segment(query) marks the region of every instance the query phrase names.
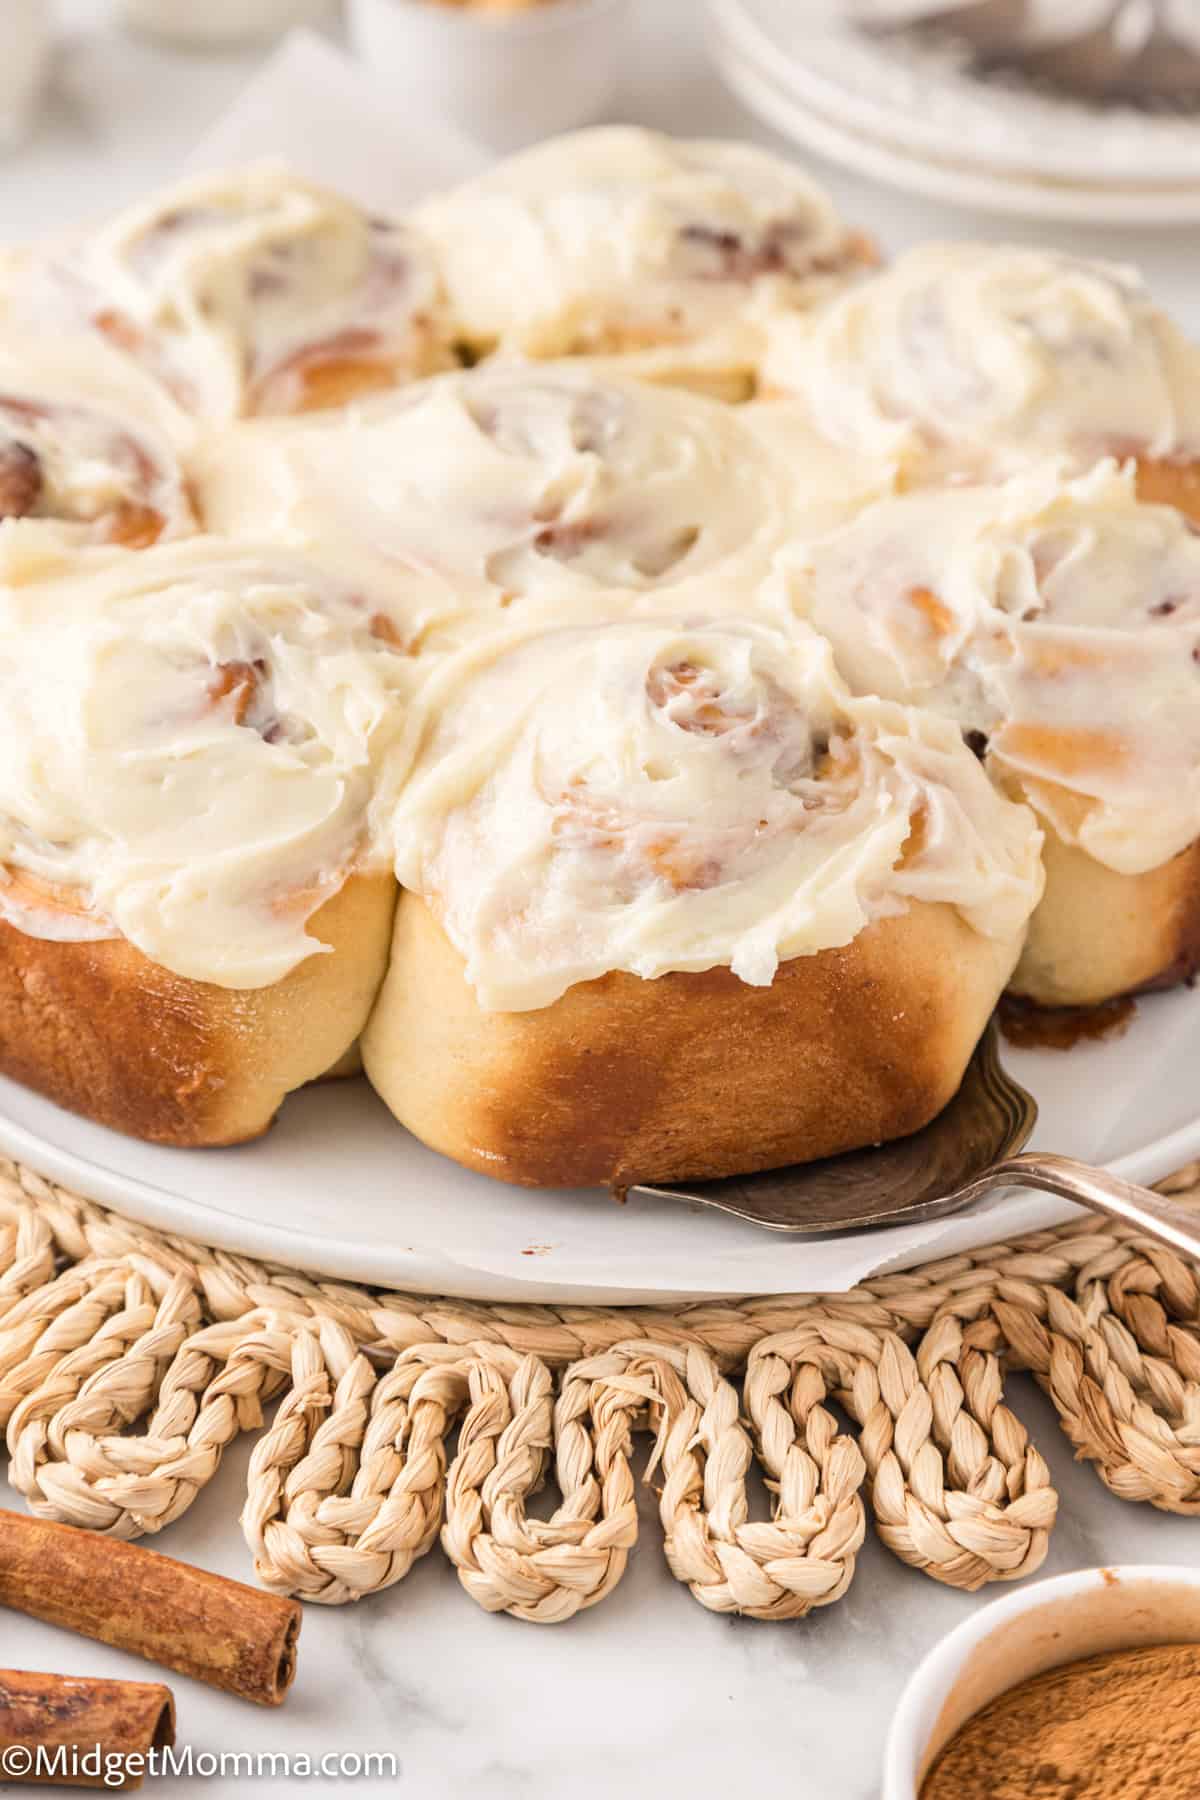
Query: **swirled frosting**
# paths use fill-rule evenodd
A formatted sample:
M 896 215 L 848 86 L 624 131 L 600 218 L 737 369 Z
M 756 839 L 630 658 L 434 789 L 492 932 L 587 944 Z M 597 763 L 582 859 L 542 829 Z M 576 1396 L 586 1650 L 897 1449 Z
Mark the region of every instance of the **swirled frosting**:
M 98 344 L 79 339 L 50 350 L 42 341 L 10 338 L 0 345 L 0 524 L 18 521 L 51 522 L 73 541 L 122 543 L 134 547 L 188 534 L 197 528 L 182 461 L 191 437 L 189 424 L 160 390 Z
M 866 250 L 802 174 L 760 149 L 608 128 L 538 147 L 395 223 L 271 168 L 189 183 L 71 243 L 2 259 L 0 294 L 0 915 L 41 936 L 121 935 L 177 974 L 248 989 L 272 984 L 316 947 L 306 921 L 351 870 L 389 866 L 436 908 L 485 1007 L 533 1008 L 610 969 L 644 976 L 727 964 L 746 982 L 769 983 L 780 960 L 847 943 L 870 921 L 922 898 L 952 903 L 980 933 L 1016 938 L 1041 889 L 1035 808 L 1067 840 L 1123 873 L 1153 868 L 1200 836 L 1200 542 L 1176 512 L 1143 504 L 1112 457 L 1200 464 L 1200 363 L 1129 271 L 1038 250 L 933 245 L 864 280 Z M 731 409 L 677 386 L 759 369 L 779 397 Z
M 1003 475 L 1053 453 L 1067 455 L 1081 468 L 1108 454 L 1169 458 L 1200 454 L 1200 355 L 1153 304 L 1136 271 L 1056 253 L 1001 245 L 935 244 L 909 252 L 879 274 L 849 288 L 818 315 L 778 321 L 763 367 L 764 386 L 801 396 L 818 428 L 835 441 L 864 455 L 891 460 L 916 479 Z
M 267 987 L 321 946 L 305 930 L 306 920 L 353 869 L 387 864 L 372 818 L 383 760 L 402 727 L 406 662 L 375 634 L 363 602 L 329 576 L 280 551 L 197 538 L 140 552 L 92 552 L 56 578 L 0 584 L 0 913 L 33 936 L 81 937 L 121 934 L 156 962 L 186 977 L 238 988 Z
M 686 604 L 696 582 L 721 582 L 733 607 L 766 576 L 775 550 L 810 521 L 844 512 L 860 476 L 809 432 L 797 412 L 777 407 L 730 408 L 688 392 L 598 373 L 583 362 L 494 364 L 440 377 L 331 420 L 287 425 L 257 422 L 215 439 L 197 461 L 197 489 L 209 526 L 234 533 L 249 529 L 315 545 L 341 568 L 355 567 L 389 608 L 404 642 L 416 642 L 438 621 L 526 602 L 573 612 L 598 594 L 623 590 L 633 603 Z
M 1116 871 L 1135 874 L 1157 866 L 1200 837 L 1200 538 L 1174 509 L 1139 503 L 1130 473 L 1109 462 L 1067 483 L 1054 467 L 1012 478 L 1005 486 L 921 491 L 870 506 L 856 521 L 798 554 L 792 596 L 797 607 L 832 644 L 841 671 L 855 689 L 935 707 L 981 737 L 994 773 L 1029 797 L 1063 837 Z
M 950 724 L 879 700 L 853 700 L 835 674 L 828 648 L 812 633 L 735 620 L 681 627 L 657 620 L 627 620 L 492 638 L 453 657 L 432 678 L 421 702 L 422 733 L 414 768 L 396 813 L 397 872 L 406 886 L 430 898 L 484 1007 L 520 1010 L 548 1005 L 573 984 L 618 969 L 644 977 L 727 964 L 745 982 L 769 985 L 780 960 L 848 943 L 872 919 L 919 899 L 950 902 L 983 934 L 1018 937 L 1041 891 L 1040 837 L 1029 811 L 1000 797 Z
M 247 412 L 287 413 L 344 400 L 356 391 L 402 381 L 447 363 L 439 279 L 427 245 L 407 223 L 368 216 L 341 195 L 304 182 L 272 164 L 184 183 L 117 217 L 98 231 L 12 265 L 6 280 L 10 313 L 23 329 L 91 330 L 159 379 L 188 411 L 219 421 Z
M 733 364 L 747 359 L 752 309 L 808 302 L 870 253 L 841 223 L 828 196 L 790 163 L 754 146 L 729 142 L 676 140 L 636 128 L 606 126 L 539 144 L 418 209 L 415 219 L 435 246 L 461 334 L 476 349 L 508 348 L 539 357 L 634 349 L 727 331 L 732 336 L 712 354 Z

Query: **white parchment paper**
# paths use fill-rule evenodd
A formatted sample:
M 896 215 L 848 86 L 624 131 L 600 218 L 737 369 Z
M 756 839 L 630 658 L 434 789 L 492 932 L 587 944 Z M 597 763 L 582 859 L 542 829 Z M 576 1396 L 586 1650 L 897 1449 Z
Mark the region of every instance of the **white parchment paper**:
M 468 142 L 436 117 L 414 116 L 406 99 L 403 110 L 390 105 L 386 84 L 372 80 L 355 60 L 318 35 L 304 30 L 293 32 L 191 154 L 188 165 L 193 170 L 219 169 L 263 157 L 282 157 L 302 176 L 340 188 L 365 206 L 396 210 L 414 203 L 428 193 L 472 174 L 487 163 L 486 152 Z

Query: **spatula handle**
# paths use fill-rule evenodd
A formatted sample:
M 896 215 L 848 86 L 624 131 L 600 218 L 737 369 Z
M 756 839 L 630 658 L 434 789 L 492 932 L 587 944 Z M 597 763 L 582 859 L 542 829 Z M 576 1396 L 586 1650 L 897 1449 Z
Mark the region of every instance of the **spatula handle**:
M 1135 1226 L 1162 1243 L 1200 1262 L 1200 1213 L 1103 1170 L 1063 1156 L 1028 1151 L 999 1164 L 992 1173 L 1007 1183 L 1048 1191 Z

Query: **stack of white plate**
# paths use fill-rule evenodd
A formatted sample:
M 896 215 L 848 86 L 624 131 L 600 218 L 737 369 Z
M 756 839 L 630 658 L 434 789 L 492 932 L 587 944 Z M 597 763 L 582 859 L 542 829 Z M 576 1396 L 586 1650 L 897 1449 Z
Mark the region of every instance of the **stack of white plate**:
M 965 50 L 950 39 L 917 32 L 873 35 L 857 30 L 825 6 L 812 9 L 801 0 L 709 0 L 711 47 L 720 74 L 751 110 L 776 130 L 848 168 L 928 197 L 1008 213 L 1081 221 L 1146 225 L 1200 221 L 1200 118 L 1087 105 L 1023 85 L 1016 77 L 979 76 Z

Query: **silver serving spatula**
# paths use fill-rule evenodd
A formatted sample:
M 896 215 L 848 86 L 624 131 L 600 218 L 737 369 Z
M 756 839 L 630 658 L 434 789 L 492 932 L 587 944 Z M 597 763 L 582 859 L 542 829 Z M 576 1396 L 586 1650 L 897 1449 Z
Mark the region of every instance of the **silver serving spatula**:
M 1107 1172 L 1063 1156 L 1022 1150 L 1037 1120 L 1036 1101 L 1002 1066 L 996 1028 L 993 1022 L 980 1040 L 955 1098 L 928 1126 L 910 1137 L 817 1162 L 746 1176 L 679 1186 L 638 1185 L 629 1191 L 715 1208 L 772 1231 L 797 1234 L 816 1234 L 914 1222 L 959 1211 L 996 1189 L 1024 1187 L 1045 1190 L 1131 1224 L 1187 1256 L 1200 1259 L 1200 1214 Z

